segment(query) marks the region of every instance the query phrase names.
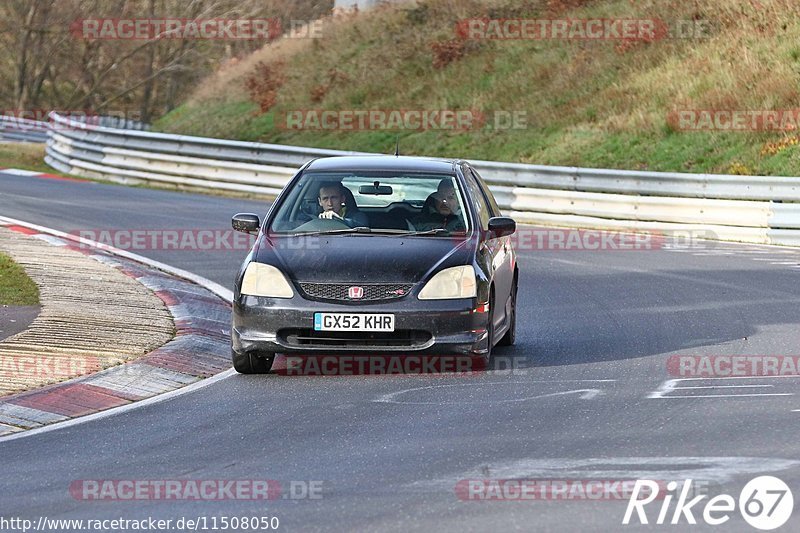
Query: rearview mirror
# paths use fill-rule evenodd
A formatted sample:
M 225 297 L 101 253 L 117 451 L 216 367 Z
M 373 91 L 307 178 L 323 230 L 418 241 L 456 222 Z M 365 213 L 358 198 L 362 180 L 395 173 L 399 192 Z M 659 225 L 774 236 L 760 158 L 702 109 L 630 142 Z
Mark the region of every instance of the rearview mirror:
M 232 227 L 234 230 L 246 233 L 257 233 L 260 228 L 260 220 L 258 216 L 254 214 L 244 213 L 240 213 L 232 216 Z
M 488 222 L 488 238 L 490 239 L 503 237 L 515 233 L 516 229 L 516 222 L 512 219 L 508 217 L 493 217 Z
M 359 194 L 364 195 L 389 195 L 393 194 L 393 190 L 391 186 L 385 185 L 363 185 L 359 187 Z

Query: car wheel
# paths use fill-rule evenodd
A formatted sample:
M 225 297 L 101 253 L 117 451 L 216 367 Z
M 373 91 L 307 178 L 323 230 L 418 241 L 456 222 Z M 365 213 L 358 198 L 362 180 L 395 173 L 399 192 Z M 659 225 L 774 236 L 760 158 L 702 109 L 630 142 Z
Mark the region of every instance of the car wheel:
M 267 355 L 257 354 L 251 352 L 245 353 L 239 353 L 232 349 L 232 360 L 234 369 L 239 373 L 244 374 L 264 374 L 270 372 L 274 358 L 274 354 Z
M 511 346 L 515 344 L 516 320 L 517 283 L 516 279 L 512 288 L 511 300 L 510 323 L 509 328 L 506 333 L 499 342 L 498 345 L 503 346 Z

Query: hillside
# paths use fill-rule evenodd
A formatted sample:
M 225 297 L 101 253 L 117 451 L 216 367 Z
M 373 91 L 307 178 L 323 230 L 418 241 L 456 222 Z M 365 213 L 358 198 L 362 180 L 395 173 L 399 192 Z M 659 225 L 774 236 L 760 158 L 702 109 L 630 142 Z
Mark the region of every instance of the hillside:
M 791 112 L 777 116 L 778 127 L 770 126 L 769 111 L 800 109 L 800 5 L 790 0 L 642 0 L 530 0 L 525 2 L 429 0 L 326 20 L 321 39 L 282 39 L 208 78 L 182 105 L 155 124 L 160 131 L 299 145 L 380 152 L 392 152 L 397 135 L 404 153 L 550 164 L 671 171 L 800 175 L 798 139 Z M 299 110 L 477 110 L 488 118 L 486 125 L 462 131 L 408 130 L 333 131 L 316 128 L 286 130 L 286 116 Z M 556 20 L 639 19 L 658 22 L 656 39 L 471 39 L 455 29 L 460 20 L 475 18 Z M 511 129 L 493 128 L 493 117 L 524 113 L 527 124 Z M 722 114 L 695 113 L 692 120 L 684 120 L 690 110 L 713 110 Z

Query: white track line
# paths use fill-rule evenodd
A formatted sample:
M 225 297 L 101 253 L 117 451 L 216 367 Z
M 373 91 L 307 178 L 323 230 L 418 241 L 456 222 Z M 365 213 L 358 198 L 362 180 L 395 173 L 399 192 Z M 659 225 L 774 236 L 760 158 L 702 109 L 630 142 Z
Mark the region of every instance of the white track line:
M 680 390 L 703 389 L 716 389 L 739 388 L 756 388 L 773 387 L 773 385 L 767 384 L 760 385 L 714 385 L 704 386 L 682 387 L 675 387 L 671 390 Z
M 95 413 L 40 427 L 11 434 L 0 438 L 0 444 L 9 441 L 62 429 L 112 416 L 124 413 L 133 410 L 173 399 L 179 396 L 193 392 L 236 374 L 232 368 L 219 374 L 173 391 L 135 402 Z
M 692 252 L 693 257 L 694 256 L 703 257 L 716 257 L 726 255 L 734 255 L 734 253 L 732 252 Z
M 761 397 L 784 396 L 792 396 L 793 393 L 756 393 L 752 394 L 733 394 L 727 395 L 723 394 L 713 395 L 667 395 L 661 396 L 657 399 L 684 399 L 707 398 L 728 398 L 751 397 Z
M 42 172 L 17 169 L 2 169 L 1 173 L 17 176 L 37 176 L 43 174 Z
M 141 263 L 195 283 L 214 293 L 227 302 L 232 302 L 233 292 L 217 283 L 187 271 L 145 257 L 85 238 L 4 216 L 0 216 L 0 222 L 24 227 L 82 244 L 122 257 Z
M 0 443 L 32 436 L 73 426 L 120 414 L 143 407 L 170 400 L 179 396 L 199 390 L 237 374 L 232 368 L 214 376 L 172 391 L 132 403 L 34 429 L 27 430 L 0 437 Z M 64 239 L 84 244 L 146 265 L 193 282 L 214 293 L 227 302 L 232 302 L 233 296 L 232 291 L 212 281 L 197 275 L 136 254 L 125 251 L 87 239 L 23 221 L 0 215 L 0 223 L 21 226 Z
M 772 253 L 775 253 L 775 251 L 769 250 L 742 250 L 735 253 L 737 253 L 747 255 L 760 255 Z

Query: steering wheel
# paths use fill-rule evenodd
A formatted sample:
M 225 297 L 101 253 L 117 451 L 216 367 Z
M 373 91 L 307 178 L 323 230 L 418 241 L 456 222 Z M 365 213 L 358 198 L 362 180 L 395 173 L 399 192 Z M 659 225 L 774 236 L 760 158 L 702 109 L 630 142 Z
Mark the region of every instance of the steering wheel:
M 294 231 L 301 233 L 303 232 L 324 231 L 329 231 L 341 229 L 347 229 L 351 228 L 347 224 L 340 220 L 334 219 L 325 219 L 315 218 L 297 227 Z

